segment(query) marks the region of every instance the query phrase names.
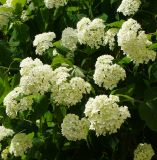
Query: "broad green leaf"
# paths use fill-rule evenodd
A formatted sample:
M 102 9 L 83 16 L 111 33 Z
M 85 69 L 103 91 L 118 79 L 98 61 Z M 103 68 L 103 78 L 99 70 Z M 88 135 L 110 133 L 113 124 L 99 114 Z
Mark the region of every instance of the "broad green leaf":
M 12 8 L 7 7 L 3 6 L 0 6 L 0 23 L 1 21 L 0 25 L 0 29 L 2 29 L 8 25 L 8 23 L 12 16 Z
M 14 8 L 17 4 L 20 4 L 23 8 L 24 4 L 25 6 L 26 0 L 12 0 L 11 3 L 11 4 Z
M 108 15 L 104 13 L 98 17 L 103 20 L 105 23 L 107 21 L 108 17 Z
M 157 100 L 155 101 L 151 101 L 144 103 L 141 104 L 139 108 L 139 112 L 141 119 L 145 121 L 147 126 L 154 131 L 156 131 L 157 133 L 157 122 L 156 124 L 157 120 Z
M 62 64 L 68 64 L 70 66 L 74 65 L 70 62 L 72 61 L 70 61 L 66 58 L 61 55 L 57 55 L 57 56 L 53 58 L 52 64 L 51 64 L 53 68 L 58 66 Z
M 154 43 L 148 47 L 150 48 L 148 49 L 157 50 L 157 43 Z
M 154 62 L 153 64 L 149 66 L 148 73 L 150 82 L 156 82 L 157 80 L 157 62 Z
M 144 97 L 145 101 L 152 101 L 157 100 L 157 87 L 152 87 L 148 89 L 147 89 L 144 94 Z
M 122 20 L 114 22 L 106 25 L 109 27 L 111 27 L 114 28 L 112 27 L 119 28 L 120 28 L 125 21 L 126 20 Z
M 129 83 L 126 87 L 120 88 L 112 91 L 111 94 L 121 94 L 125 95 L 132 96 L 135 88 L 135 85 L 134 84 L 130 84 L 129 86 Z
M 127 64 L 131 62 L 132 60 L 130 58 L 126 56 L 127 57 L 122 58 L 117 64 L 122 65 L 123 64 Z
M 6 76 L 0 78 L 0 87 L 2 87 L 2 90 L 0 91 L 1 94 L 0 94 L 0 105 L 3 102 L 3 100 L 7 94 L 9 93 L 10 90 L 10 86 L 8 81 L 8 77 Z M 1 88 L 0 88 L 1 89 Z

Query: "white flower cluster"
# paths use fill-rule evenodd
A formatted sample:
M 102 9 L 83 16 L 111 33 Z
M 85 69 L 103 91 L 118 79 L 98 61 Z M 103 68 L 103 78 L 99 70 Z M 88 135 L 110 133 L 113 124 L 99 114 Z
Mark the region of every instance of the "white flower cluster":
M 29 63 L 24 67 L 23 67 L 21 72 L 24 72 L 28 74 L 23 75 L 20 80 L 20 87 L 22 87 L 25 93 L 26 94 L 28 95 L 37 93 L 44 94 L 44 93 L 49 91 L 51 87 L 51 85 L 50 81 L 52 77 L 52 69 L 50 65 L 43 65 L 43 64 L 38 66 L 38 65 L 35 66 L 30 69 L 28 73 L 27 72 L 27 71 L 30 67 L 32 64 L 31 60 L 30 62 L 30 66 Z M 39 60 L 34 60 L 37 61 Z M 28 65 L 28 69 L 27 67 Z
M 17 157 L 19 156 L 22 156 L 28 149 L 32 147 L 32 140 L 29 136 L 24 133 L 19 133 L 15 135 L 11 141 L 10 148 L 9 147 L 9 151 L 11 154 L 15 154 L 13 155 Z
M 6 0 L 5 4 L 4 5 L 4 6 L 13 7 L 12 2 L 14 0 Z
M 36 48 L 36 51 L 35 49 L 36 54 L 43 55 L 45 51 L 51 47 L 53 47 L 53 46 L 52 42 L 55 37 L 56 39 L 56 36 L 54 32 L 46 32 L 48 33 L 44 33 L 36 35 L 34 40 L 33 42 L 33 46 L 37 47 Z
M 21 67 L 20 72 L 21 76 L 27 76 L 32 68 L 39 66 L 42 66 L 44 64 L 37 58 L 34 60 L 33 61 L 31 57 L 26 57 L 28 58 L 23 59 L 20 64 L 20 69 Z
M 113 50 L 115 45 L 115 37 L 118 32 L 118 29 L 116 28 L 112 28 L 108 30 L 105 34 L 104 41 L 104 45 L 110 44 L 109 45 L 110 50 Z
M 14 133 L 14 131 L 10 129 L 5 128 L 4 126 L 0 126 L 0 141 L 1 141 L 5 138 L 13 135 Z
M 85 110 L 84 112 L 86 116 L 90 122 L 91 123 L 90 128 L 92 130 L 96 130 L 96 136 L 110 134 L 118 132 L 117 131 L 128 117 L 130 117 L 130 114 L 127 107 L 125 106 L 120 106 L 116 103 L 119 102 L 119 97 L 112 95 L 109 96 L 109 97 L 105 95 L 99 95 L 94 98 L 90 98 L 86 104 L 85 106 Z
M 62 38 L 61 39 L 62 45 L 69 49 L 69 50 L 73 51 L 78 47 L 76 46 L 78 41 L 77 34 L 77 30 L 69 27 L 68 27 L 64 29 L 62 33 Z
M 151 145 L 152 144 L 143 143 L 145 144 L 140 143 L 137 147 L 135 151 L 134 152 L 134 160 L 151 160 L 152 157 L 155 153 Z
M 15 89 L 13 90 L 5 97 L 3 102 L 6 107 L 6 112 L 9 117 L 14 118 L 15 118 L 18 112 L 21 112 L 28 109 L 31 109 L 33 101 L 32 97 L 30 96 L 23 97 L 24 92 L 22 88 L 20 87 L 15 87 L 17 88 L 13 88 Z
M 125 16 L 129 15 L 128 16 L 135 14 L 138 10 L 141 4 L 141 0 L 122 0 L 122 2 L 118 9 L 117 10 L 118 12 L 122 12 Z
M 73 114 L 67 114 L 64 119 L 62 125 L 61 123 L 62 132 L 63 136 L 64 136 L 69 140 L 74 141 L 84 139 L 86 139 L 88 134 L 89 128 L 90 123 L 89 122 L 86 118 L 82 118 L 80 121 L 79 118 L 77 115 Z
M 93 77 L 94 80 L 97 85 L 105 87 L 106 89 L 110 89 L 110 90 L 117 86 L 117 85 L 120 80 L 124 80 L 126 76 L 125 70 L 120 66 L 116 64 L 113 64 L 112 62 L 114 58 L 112 56 L 108 55 L 103 55 L 99 57 L 98 58 L 95 65 L 95 71 Z
M 33 62 L 32 58 L 29 57 L 25 59 L 20 63 L 21 70 L 20 71 L 21 76 L 19 87 L 14 88 L 14 90 L 9 93 L 4 99 L 4 102 L 3 102 L 6 107 L 6 112 L 9 117 L 14 118 L 16 117 L 18 112 L 21 112 L 29 109 L 30 110 L 32 109 L 33 99 L 33 94 L 34 94 L 38 93 L 42 95 L 46 92 L 50 91 L 51 85 L 51 80 L 53 71 L 50 65 L 44 65 L 39 59 L 35 59 Z
M 52 81 L 52 98 L 57 104 L 61 104 L 66 106 L 70 106 L 74 105 L 79 102 L 80 102 L 83 97 L 83 94 L 89 93 L 91 89 L 91 87 L 89 83 L 84 81 L 85 80 L 79 77 L 74 77 L 70 79 L 70 75 L 71 76 L 69 73 L 70 69 L 68 69 L 65 67 L 59 67 L 53 71 Z
M 1 153 L 1 157 L 3 160 L 7 160 L 8 158 L 9 151 L 9 147 L 6 147 Z
M 105 32 L 105 27 L 104 23 L 102 19 L 97 18 L 92 21 L 88 18 L 85 17 L 81 19 L 77 24 L 78 40 L 80 43 L 81 44 L 86 44 L 92 48 L 94 48 L 94 47 L 98 49 L 101 45 L 103 45 L 104 38 Z
M 63 6 L 67 4 L 68 0 L 44 0 L 45 6 L 50 9 L 55 7 L 56 8 L 60 8 L 58 7 Z
M 150 59 L 151 60 L 154 61 L 156 57 L 156 52 L 152 50 L 148 49 L 148 46 L 153 43 L 149 41 L 144 31 L 141 30 L 141 28 L 140 24 L 136 23 L 138 22 L 130 18 L 127 21 L 123 23 L 122 27 L 119 31 L 117 35 L 118 37 L 118 44 L 126 55 L 132 59 L 137 65 L 141 63 L 148 63 Z

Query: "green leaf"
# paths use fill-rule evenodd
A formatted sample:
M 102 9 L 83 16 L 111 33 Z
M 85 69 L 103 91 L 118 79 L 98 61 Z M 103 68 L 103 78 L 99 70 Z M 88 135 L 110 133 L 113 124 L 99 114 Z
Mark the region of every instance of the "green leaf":
M 144 94 L 144 97 L 145 101 L 152 101 L 157 100 L 157 87 L 152 87 L 148 89 L 147 89 Z
M 107 21 L 108 17 L 108 15 L 104 13 L 98 17 L 103 20 L 105 23 Z
M 135 84 L 128 84 L 126 87 L 120 88 L 112 91 L 111 94 L 121 94 L 131 96 L 133 95 L 135 87 Z
M 148 73 L 150 81 L 151 82 L 156 82 L 157 80 L 157 62 L 155 62 L 151 65 L 150 66 L 148 70 Z
M 57 56 L 53 58 L 52 64 L 51 64 L 53 68 L 54 68 L 62 64 L 68 64 L 69 66 L 73 66 L 72 62 L 70 61 L 66 58 L 61 55 L 57 55 Z
M 116 2 L 120 0 L 110 0 L 111 5 Z
M 5 28 L 8 24 L 10 19 L 11 19 L 12 15 L 12 8 L 7 7 L 3 6 L 0 6 L 0 23 L 1 21 L 0 25 L 0 29 L 4 29 L 4 26 Z
M 150 48 L 148 49 L 157 50 L 157 43 L 154 43 L 148 47 Z
M 10 90 L 10 86 L 8 81 L 8 77 L 6 76 L 2 77 L 0 77 L 0 89 L 2 88 L 2 90 L 0 90 L 0 99 L 0 104 L 2 104 L 3 100 L 7 94 L 8 94 Z
M 17 4 L 20 4 L 23 8 L 24 4 L 25 6 L 26 0 L 12 0 L 11 3 L 11 4 L 14 8 Z
M 156 124 L 157 120 L 157 101 L 150 101 L 152 102 L 147 102 L 140 105 L 139 110 L 139 112 L 141 119 L 145 121 L 147 126 L 154 131 L 156 131 L 157 133 L 157 122 Z
M 127 57 L 122 58 L 117 64 L 122 65 L 123 64 L 127 64 L 131 62 L 132 60 L 130 58 L 126 56 Z
M 122 20 L 114 22 L 106 25 L 109 27 L 115 28 L 113 27 L 117 28 L 121 28 L 122 24 L 126 21 L 125 20 Z

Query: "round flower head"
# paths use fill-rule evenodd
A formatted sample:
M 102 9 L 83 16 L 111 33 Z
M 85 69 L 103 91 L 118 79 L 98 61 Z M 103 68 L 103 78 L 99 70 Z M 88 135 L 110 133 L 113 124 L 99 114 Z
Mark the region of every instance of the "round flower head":
M 90 84 L 89 83 L 84 81 L 85 80 L 79 77 L 74 77 L 70 79 L 69 69 L 68 69 L 65 67 L 59 67 L 53 71 L 53 75 L 51 80 L 52 86 L 52 96 L 51 96 L 55 103 L 59 105 L 71 106 L 76 104 L 76 103 L 80 102 L 83 97 L 83 94 L 86 94 L 90 92 L 91 88 Z
M 152 144 L 143 143 L 145 144 L 140 143 L 137 147 L 134 152 L 134 160 L 151 160 L 152 156 L 155 154 L 153 149 L 151 145 Z
M 34 67 L 30 70 L 28 75 L 26 76 L 21 77 L 20 84 L 19 84 L 23 89 L 26 92 L 24 93 L 28 95 L 32 94 L 39 93 L 43 95 L 44 93 L 49 91 L 51 87 L 51 85 L 50 81 L 52 77 L 52 69 L 50 65 L 41 65 L 43 66 L 38 66 Z
M 102 19 L 97 18 L 92 21 L 91 21 L 87 18 L 82 18 L 77 24 L 78 40 L 80 44 L 85 44 L 91 47 L 92 48 L 99 48 L 102 44 L 103 46 L 104 37 L 105 33 L 104 28 L 105 30 L 105 26 L 104 23 Z
M 26 57 L 28 58 L 23 59 L 20 64 L 21 70 L 20 68 L 20 72 L 21 76 L 27 76 L 32 68 L 36 67 L 37 66 L 42 66 L 43 64 L 37 57 L 34 61 L 31 57 Z
M 86 118 L 82 118 L 80 121 L 79 118 L 77 115 L 73 114 L 67 114 L 64 119 L 62 125 L 61 123 L 62 132 L 63 136 L 64 136 L 69 140 L 74 141 L 84 139 L 88 138 L 87 137 L 88 132 L 89 128 L 89 122 Z
M 156 52 L 152 50 L 148 49 L 148 45 L 149 46 L 153 43 L 149 41 L 144 31 L 141 30 L 141 28 L 140 24 L 136 23 L 138 22 L 130 18 L 125 22 L 123 24 L 117 35 L 118 37 L 118 44 L 126 55 L 132 59 L 134 63 L 138 65 L 141 63 L 148 63 L 150 59 L 151 60 L 154 61 L 156 57 Z
M 98 58 L 95 65 L 95 71 L 93 77 L 94 80 L 97 85 L 105 87 L 106 89 L 110 89 L 110 90 L 117 86 L 117 85 L 120 80 L 124 80 L 124 79 L 126 76 L 125 70 L 120 66 L 116 64 L 113 64 L 112 61 L 114 58 L 112 56 L 108 55 L 104 55 L 99 57 Z
M 69 50 L 73 51 L 78 47 L 76 46 L 78 41 L 77 35 L 77 31 L 75 29 L 68 27 L 67 28 L 63 30 L 62 35 L 62 40 L 61 38 L 62 45 L 69 49 Z
M 125 16 L 129 15 L 128 16 L 135 14 L 138 10 L 141 4 L 141 0 L 122 0 L 122 2 L 118 9 L 117 10 L 118 12 L 122 12 Z
M 11 141 L 10 148 L 9 147 L 9 151 L 11 154 L 15 154 L 13 155 L 17 157 L 19 156 L 22 156 L 28 149 L 32 147 L 32 140 L 33 139 L 29 138 L 29 136 L 24 133 L 19 133 L 15 135 Z
M 45 6 L 50 9 L 55 7 L 56 8 L 60 8 L 58 7 L 63 6 L 67 4 L 68 0 L 44 0 Z
M 84 112 L 86 116 L 90 122 L 90 128 L 91 130 L 95 130 L 97 136 L 102 135 L 116 133 L 117 131 L 128 117 L 130 117 L 130 114 L 127 107 L 125 106 L 120 106 L 116 103 L 119 102 L 119 98 L 117 96 L 111 95 L 108 97 L 105 95 L 99 95 L 94 98 L 90 98 L 88 101 L 85 106 L 85 110 Z
M 46 32 L 48 33 L 44 33 L 36 35 L 34 40 L 33 42 L 33 46 L 37 47 L 36 48 L 36 52 L 35 50 L 36 54 L 43 55 L 45 51 L 51 47 L 53 47 L 53 46 L 52 42 L 55 37 L 56 39 L 56 36 L 54 32 Z

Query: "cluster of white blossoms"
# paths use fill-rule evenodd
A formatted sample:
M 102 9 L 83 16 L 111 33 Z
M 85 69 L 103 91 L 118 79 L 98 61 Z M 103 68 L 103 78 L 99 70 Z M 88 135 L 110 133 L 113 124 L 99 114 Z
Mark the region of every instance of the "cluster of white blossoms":
M 89 128 L 90 123 L 89 122 L 86 118 L 82 118 L 80 121 L 79 118 L 77 115 L 73 114 L 67 114 L 64 119 L 62 124 L 61 125 L 62 132 L 63 136 L 64 136 L 69 140 L 74 141 L 84 139 L 86 139 L 88 134 Z
M 51 87 L 51 85 L 50 81 L 52 77 L 52 73 L 53 71 L 50 65 L 43 64 L 37 57 L 35 60 L 31 60 L 33 59 L 29 57 L 25 59 L 20 63 L 21 70 L 20 71 L 21 77 L 19 86 L 23 88 L 25 94 L 28 95 L 37 93 L 44 94 L 44 93 L 49 91 Z
M 77 30 L 69 27 L 68 27 L 64 29 L 62 33 L 62 38 L 61 39 L 62 45 L 72 51 L 74 51 L 77 47 L 78 38 L 77 37 Z
M 116 133 L 117 131 L 128 117 L 130 117 L 130 114 L 127 107 L 125 106 L 120 106 L 116 103 L 119 102 L 119 97 L 112 95 L 109 96 L 109 97 L 105 95 L 99 95 L 94 98 L 90 98 L 86 104 L 85 106 L 85 110 L 84 112 L 86 116 L 90 122 L 90 128 L 91 130 L 95 130 L 97 136 L 109 134 Z
M 126 76 L 125 70 L 120 66 L 116 64 L 113 64 L 112 60 L 113 62 L 114 58 L 112 56 L 108 55 L 103 55 L 99 57 L 98 58 L 95 65 L 95 71 L 93 77 L 93 78 L 96 84 L 100 86 L 100 87 L 102 86 L 106 89 L 110 89 L 110 90 L 117 86 L 117 85 L 120 80 L 124 80 Z
M 83 81 L 85 80 L 79 77 L 74 77 L 70 79 L 71 74 L 70 76 L 69 71 L 71 70 L 65 67 L 59 67 L 53 71 L 52 82 L 51 80 L 52 86 L 52 96 L 51 96 L 53 100 L 54 100 L 56 104 L 60 105 L 71 106 L 76 104 L 76 103 L 80 102 L 83 97 L 83 94 L 90 93 L 91 87 L 91 85 L 87 82 Z
M 10 148 L 9 146 L 9 151 L 11 154 L 15 154 L 13 155 L 17 157 L 19 156 L 22 156 L 28 149 L 32 147 L 32 140 L 29 136 L 24 133 L 19 133 L 15 135 L 11 141 Z
M 67 4 L 68 0 L 44 0 L 45 6 L 50 9 L 55 7 L 56 8 L 60 8 L 58 7 L 63 6 Z
M 31 94 L 40 93 L 42 95 L 46 92 L 48 92 L 49 91 L 51 87 L 51 83 L 50 83 L 52 76 L 52 69 L 50 65 L 46 65 L 46 64 L 41 66 L 37 66 L 33 68 L 32 68 L 27 76 L 22 76 L 20 80 L 20 84 L 19 84 L 23 89 L 27 95 Z
M 137 147 L 135 151 L 134 152 L 134 160 L 151 160 L 152 157 L 155 153 L 151 145 L 152 144 L 143 143 L 145 144 L 140 143 Z
M 130 18 L 125 22 L 123 23 L 122 27 L 119 31 L 117 35 L 118 37 L 118 44 L 126 55 L 132 59 L 137 65 L 141 63 L 148 63 L 150 59 L 151 60 L 154 61 L 156 57 L 156 52 L 152 50 L 148 49 L 149 45 L 150 45 L 153 43 L 149 41 L 144 31 L 141 30 L 141 26 L 135 20 Z
M 98 49 L 101 45 L 103 45 L 104 38 L 105 32 L 105 27 L 104 23 L 102 19 L 97 18 L 92 21 L 88 18 L 85 17 L 81 19 L 77 24 L 78 40 L 80 44 L 85 44 L 91 47 L 91 48 L 95 48 L 94 47 Z
M 21 76 L 27 76 L 32 68 L 39 66 L 42 66 L 44 64 L 37 58 L 33 60 L 31 57 L 26 57 L 28 58 L 23 59 L 20 64 L 20 69 L 21 67 L 20 72 Z
M 24 94 L 24 92 L 22 88 L 20 87 L 15 87 L 17 88 L 13 88 L 15 89 L 13 90 L 5 97 L 3 103 L 5 107 L 6 105 L 6 112 L 9 117 L 14 118 L 16 117 L 18 112 L 20 112 L 24 111 L 28 109 L 31 109 L 32 107 L 33 100 L 31 96 L 23 96 Z
M 13 90 L 5 97 L 3 102 L 6 107 L 6 112 L 9 117 L 14 118 L 16 117 L 18 112 L 21 112 L 29 109 L 30 110 L 32 109 L 33 99 L 33 95 L 37 93 L 41 94 L 42 95 L 46 92 L 50 91 L 51 87 L 51 83 L 52 75 L 53 71 L 50 65 L 44 65 L 39 59 L 35 59 L 33 62 L 32 58 L 29 57 L 25 59 L 20 63 L 21 70 L 20 71 L 21 77 L 19 87 L 14 88 L 14 90 Z
M 55 37 L 56 39 L 56 36 L 54 32 L 46 32 L 48 33 L 44 33 L 36 35 L 34 40 L 33 42 L 33 46 L 37 47 L 36 48 L 36 51 L 35 49 L 36 54 L 43 55 L 45 51 L 51 47 L 53 47 L 53 46 L 52 42 Z
M 107 45 L 108 43 L 110 50 L 113 50 L 115 45 L 115 37 L 118 32 L 118 29 L 116 28 L 112 28 L 108 30 L 105 34 L 104 41 L 104 45 Z
M 138 10 L 141 4 L 141 0 L 122 0 L 122 2 L 118 9 L 117 10 L 118 12 L 122 12 L 125 16 L 129 15 L 128 16 L 135 14 Z
M 0 141 L 1 141 L 5 138 L 13 135 L 14 133 L 14 131 L 10 129 L 3 127 L 5 126 L 0 126 Z

